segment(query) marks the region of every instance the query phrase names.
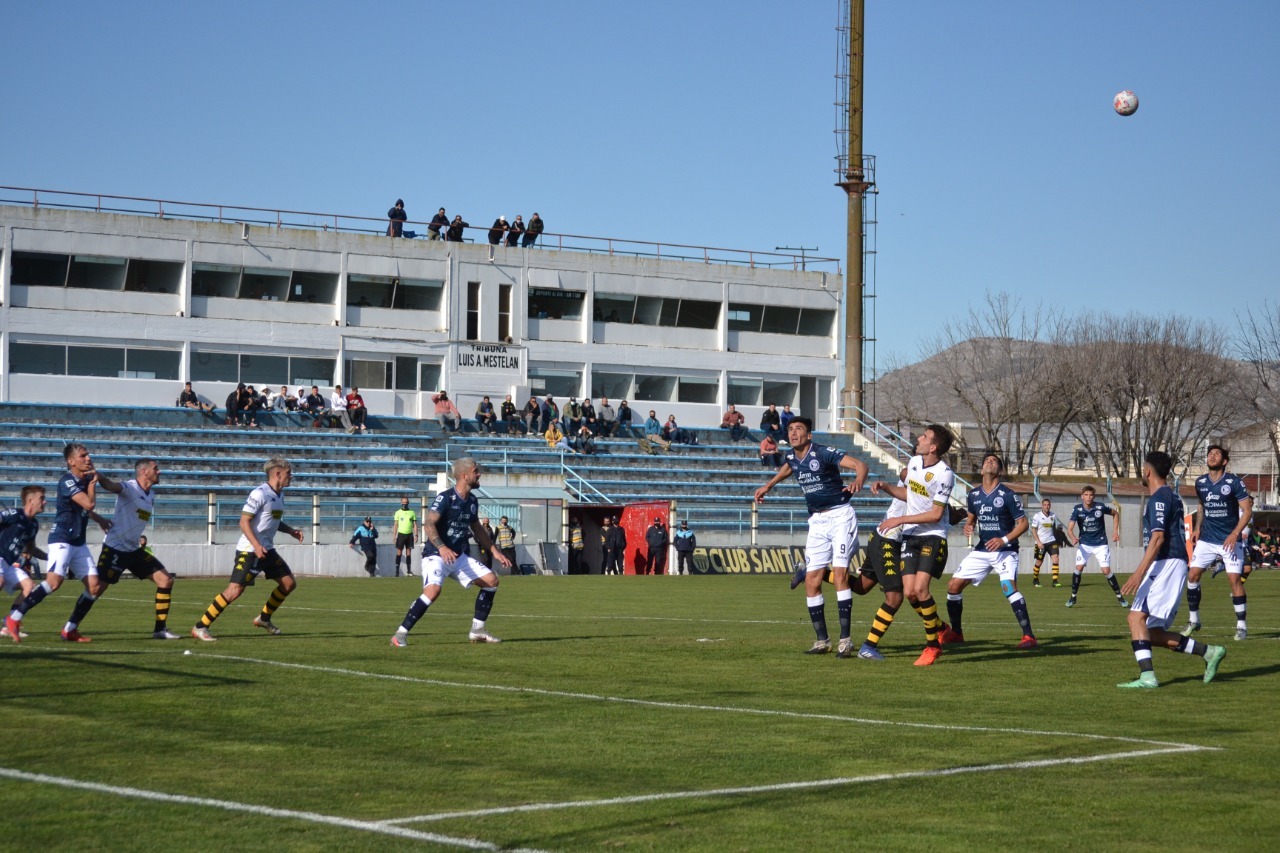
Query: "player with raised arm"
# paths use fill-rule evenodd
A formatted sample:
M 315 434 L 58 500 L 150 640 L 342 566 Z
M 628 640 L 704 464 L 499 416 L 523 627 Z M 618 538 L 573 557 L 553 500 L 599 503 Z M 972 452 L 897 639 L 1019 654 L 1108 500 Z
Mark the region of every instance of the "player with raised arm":
M 257 576 L 262 574 L 278 583 L 259 615 L 254 618 L 253 625 L 262 628 L 274 636 L 282 633 L 272 620 L 273 614 L 296 587 L 296 582 L 290 568 L 275 550 L 274 539 L 277 532 L 292 536 L 301 544 L 304 532 L 283 522 L 283 492 L 292 482 L 291 464 L 282 457 L 272 457 L 264 465 L 266 481 L 251 492 L 242 508 L 239 526 L 241 534 L 236 547 L 236 557 L 228 587 L 216 597 L 191 632 L 194 638 L 208 642 L 217 641 L 208 630 L 229 604 L 239 598 L 246 586 L 253 585 Z
M 1235 640 L 1247 639 L 1246 605 L 1247 601 L 1243 579 L 1246 530 L 1252 517 L 1253 501 L 1240 477 L 1226 472 L 1230 453 L 1220 445 L 1214 444 L 1209 446 L 1206 456 L 1207 473 L 1194 482 L 1201 509 L 1196 517 L 1193 539 L 1195 543 L 1187 577 L 1187 598 L 1190 620 L 1183 633 L 1188 635 L 1200 629 L 1201 577 L 1205 570 L 1220 559 L 1228 577 L 1236 620 Z
M 1060 588 L 1060 556 L 1059 537 L 1062 524 L 1052 510 L 1052 504 L 1050 498 L 1045 498 L 1040 501 L 1041 509 L 1032 517 L 1031 524 L 1033 535 L 1034 551 L 1033 586 L 1037 588 L 1041 586 L 1039 578 L 1044 557 L 1048 555 L 1051 559 L 1051 579 L 1053 588 Z
M 1207 646 L 1172 630 L 1187 573 L 1187 557 L 1183 526 L 1184 506 L 1177 493 L 1166 484 L 1173 460 L 1163 451 L 1150 451 L 1144 458 L 1142 478 L 1150 496 L 1143 517 L 1144 553 L 1137 568 L 1124 585 L 1123 592 L 1134 597 L 1128 616 L 1133 652 L 1140 669 L 1138 680 L 1117 684 L 1122 688 L 1157 688 L 1160 684 L 1153 670 L 1152 648 L 1159 646 L 1205 659 L 1204 683 L 1212 681 L 1227 650 L 1222 646 Z
M 500 639 L 487 631 L 486 625 L 499 584 L 499 577 L 489 568 L 469 554 L 469 543 L 473 536 L 480 547 L 492 554 L 492 560 L 509 569 L 512 563 L 494 544 L 479 521 L 478 501 L 473 491 L 479 484 L 482 472 L 479 464 L 469 456 L 455 460 L 452 467 L 455 486 L 436 495 L 428 511 L 424 529 L 425 537 L 422 572 L 424 585 L 421 595 L 413 602 L 401 624 L 389 640 L 393 647 L 407 647 L 407 635 L 441 593 L 444 579 L 451 576 L 465 588 L 474 583 L 478 587 L 469 639 L 471 643 L 501 643 Z
M 952 445 L 953 435 L 942 424 L 931 424 L 917 438 L 916 453 L 908 463 L 906 486 L 894 486 L 878 481 L 871 487 L 874 494 L 886 493 L 906 503 L 905 514 L 886 518 L 876 528 L 884 536 L 901 526 L 903 536 L 901 567 L 905 595 L 924 622 L 926 646 L 914 665 L 931 666 L 942 652 L 937 634 L 944 626 L 937 613 L 937 607 L 929 589 L 931 580 L 942 575 L 947 559 L 947 532 L 950 521 L 948 506 L 954 485 L 954 474 L 943 458 Z
M 857 652 L 859 659 L 881 661 L 885 659 L 877 646 L 891 625 L 904 599 L 903 577 L 901 572 L 902 528 L 898 527 L 883 534 L 875 528 L 869 536 L 863 563 L 857 577 L 850 580 L 852 591 L 858 595 L 866 595 L 878 584 L 882 589 L 884 600 L 874 616 L 866 639 Z M 906 503 L 895 496 L 886 511 L 885 518 L 896 518 L 905 513 Z M 899 474 L 898 487 L 906 488 L 906 469 Z
M 152 489 L 160 480 L 160 467 L 154 459 L 141 459 L 134 465 L 135 478 L 117 483 L 101 477 L 99 483 L 103 488 L 117 495 L 111 526 L 104 541 L 96 566 L 100 584 L 103 588 L 115 584 L 126 570 L 141 579 L 150 579 L 156 586 L 154 604 L 156 610 L 152 638 L 163 640 L 181 639 L 179 635 L 169 631 L 167 627 L 174 578 L 157 558 L 142 546 L 142 535 L 154 512 L 154 496 Z M 86 590 L 78 599 L 69 620 L 64 627 L 63 634 L 76 632 L 97 599 Z
M 1111 569 L 1111 553 L 1106 538 L 1105 517 L 1109 515 L 1114 517 L 1112 541 L 1118 543 L 1120 536 L 1120 515 L 1111 506 L 1095 503 L 1096 491 L 1093 486 L 1085 486 L 1081 492 L 1081 503 L 1075 505 L 1068 523 L 1068 537 L 1074 538 L 1077 525 L 1079 525 L 1079 536 L 1075 538 L 1076 554 L 1071 593 L 1065 607 L 1075 607 L 1083 572 L 1090 558 L 1097 557 L 1102 572 L 1121 606 L 1127 607 L 1128 603 L 1121 592 L 1120 586 Z
M 762 502 L 769 491 L 793 474 L 804 494 L 809 515 L 806 545 L 806 603 L 817 640 L 805 654 L 826 654 L 831 648 L 825 617 L 825 604 L 822 587 L 825 571 L 830 566 L 836 591 L 840 635 L 837 651 L 839 658 L 850 658 L 854 652 L 851 636 L 852 591 L 848 571 L 849 563 L 858 546 L 856 513 L 849 502 L 850 497 L 861 489 L 868 472 L 866 464 L 835 447 L 817 447 L 812 442 L 812 421 L 806 417 L 796 417 L 788 425 L 787 434 L 790 445 L 782 466 L 768 482 L 754 491 L 755 502 Z M 846 491 L 841 470 L 853 470 L 855 478 L 850 491 Z
M 965 537 L 978 533 L 978 545 L 963 559 L 948 585 L 947 606 L 950 622 L 939 637 L 943 645 L 965 642 L 962 628 L 963 590 L 970 584 L 977 586 L 993 571 L 998 575 L 1002 592 L 1008 601 L 1023 634 L 1018 649 L 1034 649 L 1039 645 L 1032 630 L 1025 598 L 1018 590 L 1016 581 L 1019 564 L 1019 538 L 1028 528 L 1027 519 L 1017 494 L 999 480 L 1003 471 L 1003 460 L 995 453 L 987 453 L 982 460 L 981 470 L 982 484 L 970 490 L 967 497 L 968 516 L 964 529 Z
M 73 442 L 64 446 L 64 458 L 68 469 L 59 479 L 55 508 L 55 519 L 50 531 L 48 542 L 49 564 L 45 579 L 16 604 L 4 622 L 10 637 L 17 643 L 21 638 L 21 622 L 27 612 L 60 587 L 69 573 L 82 580 L 87 592 L 96 598 L 104 589 L 86 543 L 87 523 L 92 518 L 104 531 L 110 529 L 110 523 L 94 511 L 98 483 L 107 481 L 95 469 L 91 456 L 83 443 Z M 62 638 L 69 642 L 91 642 L 76 630 L 62 632 Z

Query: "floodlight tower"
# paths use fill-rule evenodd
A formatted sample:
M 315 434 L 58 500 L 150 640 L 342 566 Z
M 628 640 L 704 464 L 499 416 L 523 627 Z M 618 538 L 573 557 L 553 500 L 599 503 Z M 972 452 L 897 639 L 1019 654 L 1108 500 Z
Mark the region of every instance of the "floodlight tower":
M 863 96 L 865 0 L 839 0 L 837 67 L 836 135 L 837 139 L 837 185 L 847 193 L 847 232 L 844 347 L 844 384 L 841 390 L 841 405 L 864 408 L 864 358 L 868 341 L 875 341 L 866 334 L 865 301 L 867 297 L 866 278 L 868 263 L 866 239 L 868 225 L 874 225 L 874 217 L 867 217 L 867 199 L 875 195 L 874 158 L 863 155 Z M 848 429 L 852 423 L 854 411 L 844 417 Z

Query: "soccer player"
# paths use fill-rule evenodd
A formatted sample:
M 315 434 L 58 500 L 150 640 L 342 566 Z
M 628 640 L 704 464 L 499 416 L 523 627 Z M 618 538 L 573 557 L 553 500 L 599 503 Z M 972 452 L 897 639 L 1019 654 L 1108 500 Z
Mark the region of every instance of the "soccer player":
M 45 489 L 37 485 L 23 486 L 20 495 L 21 506 L 0 511 L 0 559 L 3 577 L 2 587 L 5 594 L 17 591 L 18 597 L 12 602 L 15 606 L 32 591 L 35 584 L 23 566 L 24 556 L 47 559 L 47 554 L 36 546 L 35 541 L 39 528 L 38 515 L 46 508 Z M 10 636 L 7 624 L 0 629 L 0 637 Z M 15 642 L 20 642 L 24 635 L 20 632 L 15 637 Z
M 282 632 L 272 621 L 273 614 L 296 587 L 296 582 L 288 565 L 275 550 L 274 539 L 277 532 L 292 536 L 301 544 L 304 532 L 283 522 L 284 505 L 282 494 L 292 481 L 291 464 L 282 457 L 274 456 L 263 465 L 266 481 L 251 492 L 242 510 L 239 525 L 241 532 L 236 548 L 237 553 L 228 587 L 216 597 L 190 633 L 197 639 L 208 642 L 217 641 L 208 630 L 229 604 L 239 598 L 246 586 L 253 585 L 257 576 L 262 574 L 278 583 L 259 615 L 253 619 L 253 625 L 262 628 L 274 636 Z
M 501 550 L 497 550 L 478 518 L 478 501 L 473 491 L 479 484 L 482 472 L 478 463 L 470 457 L 461 457 L 453 463 L 454 486 L 436 495 L 427 514 L 423 552 L 423 592 L 410 607 L 404 620 L 390 639 L 393 647 L 407 647 L 407 635 L 441 593 L 444 579 L 451 576 L 465 588 L 474 583 L 478 587 L 469 639 L 471 643 L 500 643 L 500 639 L 487 631 L 486 625 L 499 584 L 499 577 L 489 568 L 469 555 L 469 543 L 472 535 L 481 548 L 491 553 L 493 561 L 509 569 L 512 564 Z
M 981 464 L 982 484 L 970 490 L 967 497 L 968 514 L 964 530 L 965 536 L 972 536 L 976 526 L 979 544 L 963 559 L 948 585 L 947 608 L 951 623 L 940 633 L 940 642 L 944 644 L 965 642 L 962 628 L 963 590 L 970 584 L 977 586 L 994 570 L 998 575 L 1002 592 L 1008 601 L 1023 634 L 1018 649 L 1035 649 L 1038 644 L 1032 630 L 1025 598 L 1017 589 L 1016 579 L 1019 565 L 1019 550 L 1018 539 L 1029 527 L 1019 496 L 999 480 L 1004 468 L 1002 460 L 996 453 L 986 453 Z
M 883 591 L 884 601 L 877 611 L 866 639 L 857 652 L 859 659 L 883 661 L 885 656 L 878 650 L 878 644 L 890 626 L 904 599 L 902 574 L 900 570 L 902 543 L 902 528 L 898 527 L 884 534 L 874 528 L 866 546 L 865 558 L 858 577 L 850 581 L 853 592 L 858 595 L 865 595 L 878 584 Z M 885 518 L 896 518 L 905 513 L 906 505 L 904 501 L 895 497 L 886 511 Z M 900 472 L 898 487 L 906 489 L 906 472 L 905 468 Z
M 793 474 L 804 494 L 810 516 L 806 544 L 806 601 L 817 640 L 805 654 L 826 654 L 831 648 L 825 617 L 825 605 L 822 588 L 825 570 L 830 566 L 836 591 L 840 636 L 836 655 L 841 658 L 852 658 L 854 651 L 851 636 L 852 591 L 848 573 L 849 562 L 857 548 L 857 516 L 849 501 L 852 493 L 860 491 L 868 472 L 866 464 L 835 447 L 817 447 L 812 444 L 812 421 L 806 417 L 796 417 L 788 426 L 787 434 L 790 448 L 785 457 L 784 464 L 768 482 L 755 491 L 754 500 L 761 503 L 772 488 Z M 853 470 L 855 478 L 850 491 L 845 491 L 841 470 Z
M 1122 688 L 1158 688 L 1159 683 L 1153 669 L 1151 648 L 1159 646 L 1205 659 L 1204 683 L 1212 681 L 1227 650 L 1222 646 L 1208 646 L 1171 630 L 1187 574 L 1187 556 L 1183 530 L 1184 506 L 1177 493 L 1166 484 L 1172 461 L 1169 455 L 1161 451 L 1150 451 L 1144 458 L 1142 477 L 1150 496 L 1143 518 L 1144 553 L 1137 568 L 1124 585 L 1123 592 L 1134 597 L 1128 617 L 1133 650 L 1140 672 L 1138 680 L 1117 684 Z
M 1052 587 L 1061 588 L 1059 557 L 1060 551 L 1058 538 L 1061 524 L 1052 510 L 1051 500 L 1045 497 L 1041 502 L 1041 509 L 1032 517 L 1031 526 L 1034 533 L 1034 552 L 1033 586 L 1037 588 L 1041 586 L 1039 578 L 1043 561 L 1046 554 L 1051 557 Z
M 149 579 L 156 585 L 153 639 L 175 640 L 181 637 L 169 631 L 167 627 L 174 578 L 144 545 L 142 533 L 153 514 L 154 496 L 151 488 L 160 481 L 160 467 L 154 459 L 141 459 L 135 465 L 135 478 L 118 483 L 105 478 L 99 478 L 100 486 L 117 495 L 113 517 L 96 565 L 100 587 L 115 585 L 126 569 L 136 577 Z M 81 594 L 63 631 L 64 636 L 76 633 L 98 598 L 87 590 Z
M 1247 599 L 1243 579 L 1245 533 L 1252 517 L 1252 499 L 1239 476 L 1225 472 L 1230 453 L 1220 445 L 1214 444 L 1207 449 L 1206 462 L 1209 471 L 1194 482 L 1201 509 L 1196 518 L 1193 538 L 1195 543 L 1187 579 L 1187 600 L 1191 618 L 1183 633 L 1188 635 L 1200 630 L 1201 577 L 1205 570 L 1220 559 L 1230 582 L 1233 607 L 1236 615 L 1235 641 L 1247 639 L 1246 608 Z
M 403 497 L 401 501 L 401 508 L 393 514 L 393 525 L 396 532 L 395 547 L 396 547 L 395 576 L 400 577 L 400 565 L 402 554 L 404 559 L 406 576 L 414 576 L 411 567 L 411 557 L 416 535 L 420 535 L 420 528 L 415 511 L 409 508 L 409 497 Z
M 905 514 L 884 519 L 876 529 L 884 536 L 898 527 L 902 528 L 901 566 L 905 595 L 924 622 L 926 646 L 914 665 L 931 666 L 942 652 L 937 636 L 943 626 L 929 588 L 931 580 L 942 575 L 947 559 L 946 535 L 950 520 L 948 505 L 954 485 L 954 474 L 943 458 L 952 445 L 953 435 L 942 424 L 931 424 L 917 438 L 916 455 L 908 462 L 906 486 L 893 486 L 880 482 L 873 484 L 872 493 L 886 493 L 906 503 Z
M 1112 541 L 1119 543 L 1120 531 L 1120 515 L 1109 506 L 1094 503 L 1095 493 L 1094 486 L 1085 486 L 1081 492 L 1081 503 L 1075 505 L 1068 523 L 1068 536 L 1074 537 L 1077 524 L 1079 525 L 1079 534 L 1075 541 L 1076 553 L 1071 594 L 1065 606 L 1072 607 L 1076 604 L 1082 574 L 1090 558 L 1096 556 L 1103 574 L 1121 606 L 1128 606 L 1110 566 L 1110 549 L 1106 540 L 1105 517 L 1109 515 L 1114 517 Z
M 59 481 L 55 507 L 55 519 L 48 538 L 49 565 L 44 582 L 34 587 L 20 602 L 15 604 L 5 623 L 11 638 L 18 642 L 21 637 L 21 622 L 27 612 L 60 587 L 69 572 L 81 579 L 90 595 L 97 596 L 103 591 L 86 542 L 86 528 L 90 517 L 106 531 L 110 526 L 106 519 L 95 512 L 97 483 L 106 480 L 96 472 L 90 455 L 84 444 L 73 442 L 64 446 L 64 459 L 68 468 Z M 62 633 L 62 638 L 69 642 L 91 642 L 74 630 Z

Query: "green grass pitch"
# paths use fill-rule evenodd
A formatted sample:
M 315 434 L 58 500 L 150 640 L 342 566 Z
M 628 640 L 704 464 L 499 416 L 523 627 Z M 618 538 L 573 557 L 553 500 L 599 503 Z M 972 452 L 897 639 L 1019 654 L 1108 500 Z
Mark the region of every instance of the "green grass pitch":
M 272 585 L 251 587 L 214 625 L 217 644 L 198 643 L 185 634 L 226 580 L 178 580 L 170 625 L 184 640 L 151 641 L 151 584 L 124 580 L 109 591 L 82 627 L 92 644 L 66 644 L 56 636 L 80 586 L 70 583 L 30 613 L 22 645 L 0 639 L 0 722 L 6 735 L 0 766 L 2 850 L 399 850 L 444 849 L 798 851 L 837 850 L 1274 850 L 1279 833 L 1280 745 L 1275 713 L 1280 694 L 1280 573 L 1259 570 L 1248 583 L 1251 638 L 1236 643 L 1226 578 L 1205 582 L 1202 639 L 1229 647 L 1219 678 L 1205 686 L 1201 659 L 1156 650 L 1157 691 L 1123 691 L 1114 686 L 1137 675 L 1122 611 L 1099 576 L 1087 575 L 1078 607 L 1065 609 L 1066 589 L 1023 587 L 1042 649 L 1020 653 L 1018 628 L 994 581 L 965 593 L 965 645 L 949 649 L 931 669 L 912 666 L 924 639 L 919 618 L 905 606 L 883 642 L 884 663 L 801 655 L 813 640 L 801 591 L 788 592 L 785 576 L 504 577 L 489 624 L 501 645 L 468 644 L 473 593 L 450 584 L 400 650 L 387 643 L 419 589 L 416 579 L 302 579 L 275 619 L 285 634 L 274 638 L 250 625 Z M 854 599 L 854 637 L 860 644 L 880 596 Z M 835 594 L 827 590 L 828 621 L 835 636 Z M 944 613 L 945 587 L 939 581 L 933 591 Z

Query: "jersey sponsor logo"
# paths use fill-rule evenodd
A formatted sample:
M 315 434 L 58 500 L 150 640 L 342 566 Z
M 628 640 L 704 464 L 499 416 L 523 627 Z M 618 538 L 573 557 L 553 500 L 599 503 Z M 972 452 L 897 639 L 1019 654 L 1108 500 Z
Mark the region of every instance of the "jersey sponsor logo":
M 925 485 L 913 480 L 909 484 L 911 491 L 916 494 L 921 496 L 928 497 L 928 491 Z
M 150 511 L 143 509 L 139 508 L 137 511 L 137 515 L 140 520 L 147 522 L 151 519 L 152 515 Z
M 934 476 L 933 472 L 925 472 L 925 479 L 926 483 L 931 482 Z
M 280 520 L 283 515 L 283 510 L 272 510 L 270 514 L 274 520 Z

